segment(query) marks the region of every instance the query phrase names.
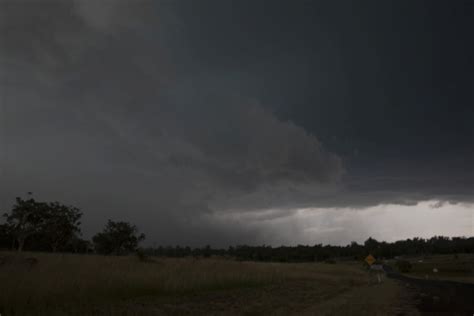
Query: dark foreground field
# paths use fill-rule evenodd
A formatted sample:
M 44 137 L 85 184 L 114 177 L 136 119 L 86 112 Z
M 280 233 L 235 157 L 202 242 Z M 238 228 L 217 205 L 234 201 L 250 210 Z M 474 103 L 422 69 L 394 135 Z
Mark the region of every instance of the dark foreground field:
M 403 275 L 388 273 L 389 277 L 397 280 L 407 288 L 407 290 L 411 295 L 412 299 L 421 315 L 474 315 L 474 284 L 456 282 L 452 281 L 436 280 L 413 278 L 407 277 Z
M 404 297 L 403 288 L 394 281 L 387 280 L 379 284 L 363 269 L 361 263 L 333 264 L 288 264 L 241 262 L 221 259 L 155 259 L 144 263 L 133 257 L 109 257 L 88 255 L 44 254 L 25 254 L 24 257 L 36 257 L 39 262 L 28 262 L 18 258 L 12 259 L 13 253 L 2 253 L 3 263 L 0 267 L 0 312 L 4 315 L 207 315 L 290 315 L 363 315 L 416 314 L 407 303 L 399 304 Z
M 390 266 L 385 266 L 388 277 L 397 280 L 400 284 L 406 288 L 421 315 L 474 315 L 474 255 L 463 254 L 461 255 L 442 255 L 413 258 L 410 260 L 413 267 L 410 273 L 400 274 Z
M 472 276 L 469 271 L 471 256 L 450 264 L 441 256 L 421 261 L 413 259 L 413 274 L 403 275 L 387 266 L 388 278 L 383 276 L 381 284 L 375 275 L 368 272 L 360 262 L 339 262 L 335 264 L 315 263 L 292 264 L 243 262 L 218 258 L 210 259 L 162 259 L 152 258 L 144 262 L 133 256 L 123 257 L 84 255 L 26 253 L 20 256 L 15 253 L 0 253 L 0 312 L 2 316 L 9 315 L 472 315 L 474 308 L 474 284 L 448 281 L 456 270 L 456 280 L 470 281 Z M 427 273 L 433 264 L 440 268 L 436 276 L 431 275 L 420 277 L 420 272 Z M 462 275 L 460 266 L 468 272 Z

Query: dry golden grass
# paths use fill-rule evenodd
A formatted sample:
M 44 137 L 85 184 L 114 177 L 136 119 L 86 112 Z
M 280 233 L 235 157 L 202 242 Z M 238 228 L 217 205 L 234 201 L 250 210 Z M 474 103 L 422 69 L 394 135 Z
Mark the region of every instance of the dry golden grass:
M 140 262 L 136 257 L 112 257 L 88 255 L 54 254 L 23 254 L 38 258 L 40 262 L 32 267 L 22 263 L 0 265 L 0 312 L 4 315 L 82 315 L 105 314 L 111 315 L 216 314 L 298 314 L 313 310 L 319 306 L 329 314 L 333 314 L 335 306 L 328 308 L 328 302 L 354 290 L 368 287 L 369 279 L 366 272 L 359 265 L 337 264 L 290 264 L 239 262 L 221 259 L 156 259 L 152 262 Z M 13 256 L 10 252 L 0 256 Z

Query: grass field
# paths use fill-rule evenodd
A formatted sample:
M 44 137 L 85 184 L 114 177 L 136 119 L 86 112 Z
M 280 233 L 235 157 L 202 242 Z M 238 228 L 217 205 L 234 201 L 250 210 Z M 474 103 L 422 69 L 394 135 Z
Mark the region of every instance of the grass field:
M 257 315 L 263 314 L 286 315 L 290 314 L 327 315 L 337 314 L 344 315 L 387 315 L 395 312 L 402 296 L 401 289 L 394 281 L 386 280 L 382 284 L 375 283 L 360 263 L 328 264 L 319 263 L 291 264 L 240 262 L 222 259 L 153 259 L 148 262 L 141 262 L 135 257 L 111 257 L 88 255 L 56 254 L 41 254 L 35 253 L 22 256 L 38 258 L 38 263 L 33 265 L 25 264 L 19 259 L 13 263 L 0 265 L 0 311 L 2 315 L 186 315 L 212 314 Z M 13 253 L 0 253 L 4 257 L 13 257 Z
M 474 283 L 474 254 L 459 254 L 455 255 L 449 254 L 451 255 L 438 255 L 422 256 L 409 259 L 412 265 L 412 271 L 406 275 L 429 279 L 449 280 Z M 438 271 L 434 273 L 433 268 Z

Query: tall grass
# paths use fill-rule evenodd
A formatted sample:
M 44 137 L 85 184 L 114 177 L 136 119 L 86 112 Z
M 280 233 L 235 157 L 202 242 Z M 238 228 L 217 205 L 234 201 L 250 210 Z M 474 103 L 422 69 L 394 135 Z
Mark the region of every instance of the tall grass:
M 347 287 L 363 280 L 358 270 L 343 268 L 336 265 L 252 263 L 218 259 L 156 259 L 151 262 L 140 262 L 136 257 L 112 257 L 89 255 L 55 254 L 26 254 L 39 259 L 39 264 L 32 266 L 21 264 L 5 264 L 0 267 L 0 311 L 3 315 L 54 314 L 91 313 L 96 306 L 109 306 L 115 303 L 142 297 L 151 297 L 155 298 L 190 295 L 207 291 L 219 291 L 243 288 L 253 288 L 282 283 L 289 279 L 298 280 L 316 279 L 322 284 L 338 284 L 341 279 L 347 280 Z M 13 254 L 2 254 L 9 256 Z

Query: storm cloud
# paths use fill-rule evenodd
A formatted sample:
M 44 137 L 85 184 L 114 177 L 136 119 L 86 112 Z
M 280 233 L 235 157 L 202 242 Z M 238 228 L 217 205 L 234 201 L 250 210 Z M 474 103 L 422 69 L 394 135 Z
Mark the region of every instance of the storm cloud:
M 223 245 L 239 243 L 315 241 L 340 242 L 349 238 L 336 225 L 305 227 L 300 226 L 301 210 L 324 209 L 337 218 L 336 208 L 352 213 L 386 204 L 412 206 L 430 201 L 440 209 L 453 204 L 471 205 L 474 194 L 472 107 L 472 77 L 466 78 L 473 66 L 466 57 L 474 51 L 462 35 L 473 31 L 463 30 L 456 41 L 448 36 L 459 28 L 473 26 L 463 16 L 436 40 L 436 29 L 427 32 L 412 56 L 403 47 L 414 38 L 396 18 L 401 5 L 389 8 L 366 2 L 370 9 L 365 20 L 349 14 L 350 9 L 363 11 L 363 6 L 338 8 L 328 5 L 305 2 L 292 6 L 289 2 L 203 1 L 198 5 L 183 1 L 7 1 L 2 2 L 1 68 L 4 75 L 3 94 L 3 207 L 8 207 L 14 196 L 32 190 L 39 198 L 61 200 L 83 208 L 86 235 L 99 229 L 107 218 L 132 220 L 148 234 L 150 242 Z M 441 5 L 418 1 L 406 19 L 414 31 L 420 32 L 419 15 L 426 11 L 426 26 L 438 18 Z M 455 73 L 444 64 L 450 52 L 430 52 L 443 39 L 462 50 L 452 66 L 460 69 Z M 397 63 L 405 67 L 412 62 L 417 66 L 406 74 L 396 73 Z M 442 68 L 438 74 L 429 67 L 426 59 Z M 379 18 L 386 13 L 392 16 L 391 26 Z M 446 93 L 437 99 L 437 86 L 444 86 Z M 376 31 L 367 31 L 378 24 L 387 40 Z M 399 41 L 400 56 L 394 57 L 395 41 Z M 463 13 L 453 7 L 453 16 Z M 361 224 L 358 237 L 367 227 Z M 403 37 L 393 34 L 397 28 Z M 302 230 L 311 232 L 296 236 Z

